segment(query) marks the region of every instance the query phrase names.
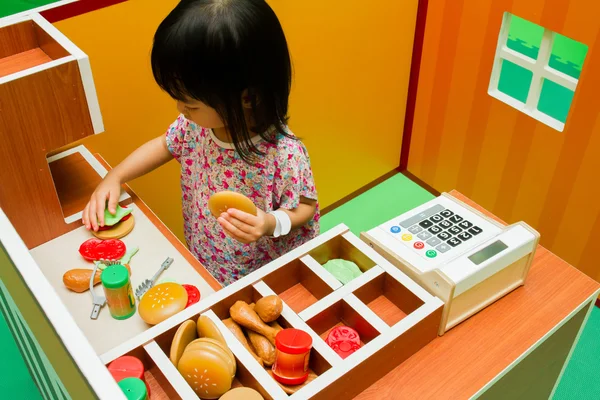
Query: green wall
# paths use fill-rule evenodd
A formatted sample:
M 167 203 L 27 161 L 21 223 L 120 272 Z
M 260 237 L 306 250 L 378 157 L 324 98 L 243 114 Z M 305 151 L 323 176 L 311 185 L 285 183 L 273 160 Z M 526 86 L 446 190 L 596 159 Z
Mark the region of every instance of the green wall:
M 8 255 L 4 247 L 0 242 L 0 308 L 22 357 L 43 398 L 54 400 L 66 399 L 85 400 L 97 398 L 43 312 Z M 22 365 L 18 368 L 19 360 L 13 359 L 15 367 L 15 372 L 23 373 Z M 0 398 L 15 399 L 14 397 L 4 397 L 7 393 L 0 393 Z

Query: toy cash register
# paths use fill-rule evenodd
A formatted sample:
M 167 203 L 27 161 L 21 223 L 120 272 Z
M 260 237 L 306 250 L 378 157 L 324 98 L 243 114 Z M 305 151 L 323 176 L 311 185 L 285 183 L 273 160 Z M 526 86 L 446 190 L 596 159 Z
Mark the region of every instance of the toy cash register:
M 523 285 L 531 264 L 539 239 L 539 234 L 522 221 L 505 227 L 451 196 L 446 193 L 361 235 L 362 239 L 372 246 L 397 267 L 445 302 L 439 331 L 440 335 L 521 285 Z

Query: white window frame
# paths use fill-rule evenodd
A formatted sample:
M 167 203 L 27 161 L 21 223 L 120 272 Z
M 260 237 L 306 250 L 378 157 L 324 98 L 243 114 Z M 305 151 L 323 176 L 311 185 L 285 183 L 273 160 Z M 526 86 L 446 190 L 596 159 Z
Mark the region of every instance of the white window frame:
M 512 15 L 506 11 L 503 21 L 498 41 L 488 92 L 491 96 L 503 102 L 541 122 L 561 132 L 564 130 L 565 124 L 538 110 L 538 105 L 541 93 L 543 80 L 547 79 L 575 92 L 579 80 L 552 68 L 548 64 L 550 59 L 555 33 L 545 27 L 538 55 L 537 60 L 531 58 L 507 47 L 507 43 Z M 507 60 L 534 73 L 532 79 L 527 99 L 524 103 L 498 90 L 498 86 L 503 60 Z

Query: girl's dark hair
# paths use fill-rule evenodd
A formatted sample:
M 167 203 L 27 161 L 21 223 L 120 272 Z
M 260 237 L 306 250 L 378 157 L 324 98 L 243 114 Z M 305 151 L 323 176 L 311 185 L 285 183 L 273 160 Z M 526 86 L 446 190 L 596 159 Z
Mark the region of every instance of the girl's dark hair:
M 262 154 L 251 141 L 254 132 L 259 134 L 267 141 L 274 143 L 276 134 L 268 128 L 274 127 L 276 132 L 288 136 L 284 129 L 288 119 L 288 104 L 292 75 L 291 61 L 285 36 L 279 21 L 272 9 L 264 0 L 182 0 L 160 25 L 156 31 L 151 57 L 151 63 L 154 77 L 159 86 L 177 100 L 191 98 L 202 102 L 215 109 L 223 120 L 236 150 L 245 161 L 249 161 L 253 154 Z M 247 125 L 241 96 L 246 89 L 252 106 L 253 126 Z

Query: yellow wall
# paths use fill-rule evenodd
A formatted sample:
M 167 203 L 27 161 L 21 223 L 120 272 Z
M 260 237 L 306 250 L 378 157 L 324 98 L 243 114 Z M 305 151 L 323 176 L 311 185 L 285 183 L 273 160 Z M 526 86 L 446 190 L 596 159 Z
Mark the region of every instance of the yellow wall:
M 397 167 L 399 161 L 417 4 L 417 0 L 398 2 L 369 2 L 350 0 L 343 2 L 312 0 L 299 1 L 271 0 L 271 4 L 280 18 L 289 42 L 295 69 L 295 80 L 291 102 L 291 127 L 304 141 L 310 151 L 322 207 L 329 205 Z M 107 132 L 85 142 L 94 150 L 100 152 L 113 166 L 144 141 L 161 134 L 176 116 L 175 104 L 158 89 L 152 78 L 149 63 L 149 54 L 154 31 L 161 20 L 176 4 L 177 0 L 131 0 L 114 6 L 56 23 L 57 28 L 89 55 Z M 173 162 L 157 171 L 133 182 L 132 187 L 176 234 L 182 238 L 178 166 Z

